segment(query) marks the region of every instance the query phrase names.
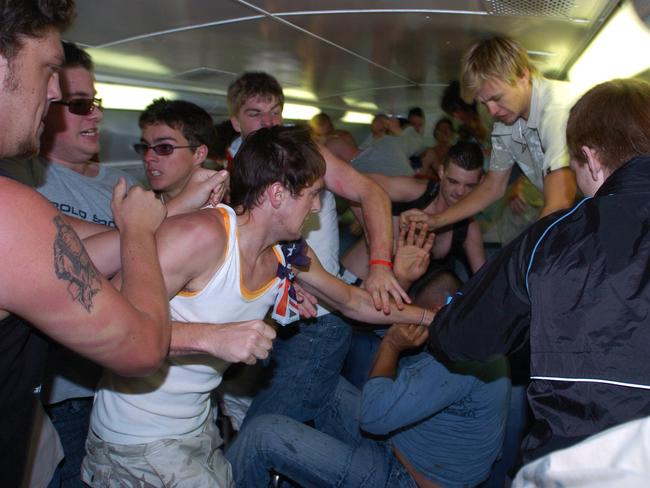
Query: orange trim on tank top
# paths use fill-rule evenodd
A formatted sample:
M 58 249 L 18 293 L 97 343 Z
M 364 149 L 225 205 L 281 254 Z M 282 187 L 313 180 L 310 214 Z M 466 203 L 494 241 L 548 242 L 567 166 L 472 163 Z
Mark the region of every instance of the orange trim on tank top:
M 256 290 L 252 291 L 248 290 L 244 283 L 242 273 L 242 269 L 240 266 L 240 290 L 244 299 L 249 300 L 253 300 L 257 298 L 267 291 L 276 281 L 277 277 L 272 278 L 270 281 L 260 288 Z M 279 263 L 283 263 L 282 257 L 274 245 L 272 249 Z M 241 254 L 240 259 L 241 261 Z
M 230 232 L 230 216 L 224 208 L 216 208 L 222 214 L 227 235 L 227 239 L 226 242 L 229 242 Z M 189 298 L 198 295 L 202 290 L 193 291 L 181 290 L 177 293 L 177 297 L 178 296 Z

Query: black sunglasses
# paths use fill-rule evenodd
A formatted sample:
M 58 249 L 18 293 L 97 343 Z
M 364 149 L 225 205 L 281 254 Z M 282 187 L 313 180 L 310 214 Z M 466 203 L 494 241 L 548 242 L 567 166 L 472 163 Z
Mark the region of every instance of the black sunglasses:
M 67 106 L 69 112 L 76 115 L 84 116 L 89 114 L 96 108 L 102 111 L 102 99 L 96 98 L 81 98 L 79 99 L 75 99 L 68 101 L 56 101 L 52 102 Z
M 149 149 L 152 149 L 157 155 L 164 156 L 172 154 L 175 149 L 184 148 L 196 148 L 200 145 L 175 146 L 171 144 L 167 143 L 158 144 L 153 146 L 149 146 L 148 144 L 141 143 L 137 143 L 133 145 L 133 147 L 136 153 L 142 156 L 144 156 Z

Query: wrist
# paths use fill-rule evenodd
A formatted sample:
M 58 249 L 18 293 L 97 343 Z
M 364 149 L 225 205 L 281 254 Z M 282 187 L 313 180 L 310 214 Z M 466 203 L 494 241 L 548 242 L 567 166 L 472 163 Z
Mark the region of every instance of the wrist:
M 419 325 L 428 327 L 431 323 L 435 317 L 435 312 L 431 310 L 427 309 L 423 309 L 423 311 L 421 319 Z
M 404 349 L 401 347 L 390 338 L 390 336 L 385 336 L 380 344 L 380 348 L 383 352 L 385 354 L 393 356 L 397 359 Z
M 370 259 L 369 261 L 369 265 L 372 266 L 382 266 L 391 269 L 393 268 L 393 264 L 391 260 L 389 259 Z

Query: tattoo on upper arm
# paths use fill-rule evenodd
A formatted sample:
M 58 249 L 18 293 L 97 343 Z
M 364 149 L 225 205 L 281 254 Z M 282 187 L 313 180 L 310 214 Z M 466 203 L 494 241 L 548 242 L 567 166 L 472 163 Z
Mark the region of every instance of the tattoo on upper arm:
M 80 302 L 87 312 L 91 311 L 93 303 L 93 298 L 101 288 L 101 279 L 99 273 L 90 259 L 81 241 L 71 226 L 66 223 L 62 217 L 58 216 L 53 219 L 58 230 L 53 244 L 55 273 L 58 278 L 69 282 L 68 291 L 73 299 Z

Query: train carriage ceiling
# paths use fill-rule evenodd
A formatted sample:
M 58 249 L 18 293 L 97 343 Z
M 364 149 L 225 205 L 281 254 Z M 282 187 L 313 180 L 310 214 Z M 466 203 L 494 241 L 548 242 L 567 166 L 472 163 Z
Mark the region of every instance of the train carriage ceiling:
M 473 40 L 497 34 L 512 36 L 523 43 L 542 72 L 552 77 L 564 78 L 568 69 L 620 2 L 607 0 L 387 0 L 379 1 L 345 0 L 77 0 L 79 16 L 65 38 L 89 48 L 95 60 L 98 80 L 180 90 L 201 99 L 214 114 L 226 114 L 224 94 L 230 82 L 242 71 L 265 70 L 276 76 L 287 91 L 288 99 L 315 105 L 337 117 L 349 110 L 371 112 L 404 113 L 409 106 L 420 105 L 428 113 L 437 112 L 442 89 L 452 79 L 457 78 L 461 54 Z

